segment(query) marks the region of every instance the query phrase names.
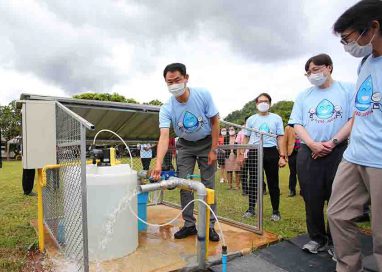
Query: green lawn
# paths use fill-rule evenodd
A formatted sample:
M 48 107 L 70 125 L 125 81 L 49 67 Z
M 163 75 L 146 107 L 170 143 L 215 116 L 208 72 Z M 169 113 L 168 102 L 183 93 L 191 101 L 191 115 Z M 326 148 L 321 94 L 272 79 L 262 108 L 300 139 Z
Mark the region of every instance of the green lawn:
M 287 197 L 289 189 L 288 187 L 289 169 L 285 168 L 280 170 L 280 188 L 281 192 L 280 201 L 280 209 L 282 220 L 278 222 L 273 222 L 269 220 L 272 213 L 272 209 L 269 194 L 264 196 L 263 217 L 263 226 L 265 230 L 278 234 L 284 238 L 290 238 L 306 232 L 304 203 L 302 197 L 298 196 L 291 198 Z M 248 207 L 248 197 L 241 195 L 241 190 L 227 190 L 229 184 L 216 182 L 216 193 L 218 207 L 217 207 L 219 215 L 240 222 L 251 224 L 255 223 L 254 219 L 244 219 L 242 216 Z M 165 191 L 165 199 L 171 202 L 179 203 L 179 191 Z M 216 181 L 220 179 L 218 172 L 217 174 Z M 299 187 L 297 187 L 297 192 L 299 192 Z
M 26 260 L 27 249 L 32 244 L 37 242 L 37 237 L 34 230 L 30 225 L 30 220 L 37 217 L 37 198 L 24 196 L 21 183 L 22 169 L 21 162 L 3 162 L 3 168 L 0 168 L 0 185 L 1 183 L 0 197 L 0 270 L 5 272 L 18 271 L 22 268 Z

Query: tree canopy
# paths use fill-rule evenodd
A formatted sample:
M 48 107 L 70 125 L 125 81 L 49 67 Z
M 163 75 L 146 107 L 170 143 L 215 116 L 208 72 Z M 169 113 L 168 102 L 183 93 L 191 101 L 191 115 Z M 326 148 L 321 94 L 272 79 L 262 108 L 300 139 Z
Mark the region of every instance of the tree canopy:
M 1 136 L 4 137 L 6 143 L 10 140 L 16 137 L 21 135 L 21 125 L 22 119 L 20 110 L 16 108 L 16 101 L 11 101 L 8 105 L 4 106 L 0 106 L 0 120 Z M 7 149 L 7 153 L 9 156 L 9 153 Z
M 114 92 L 115 93 L 109 94 L 111 93 L 96 93 L 86 92 L 88 93 L 77 94 L 79 95 L 75 95 L 72 97 L 77 99 L 96 100 L 103 101 L 118 102 L 134 104 L 140 104 L 138 101 L 132 98 L 127 98 L 124 96 Z M 150 105 L 161 106 L 163 103 L 157 99 L 153 100 L 150 101 L 142 104 Z
M 224 120 L 230 122 L 238 124 L 244 124 L 245 117 L 250 116 L 256 113 L 257 112 L 256 108 L 256 104 L 255 100 L 252 100 L 244 105 L 244 107 L 240 110 L 238 110 L 234 111 L 227 116 Z M 291 101 L 279 101 L 271 106 L 270 111 L 281 116 L 283 121 L 284 125 L 286 125 L 289 119 L 293 106 L 293 102 Z

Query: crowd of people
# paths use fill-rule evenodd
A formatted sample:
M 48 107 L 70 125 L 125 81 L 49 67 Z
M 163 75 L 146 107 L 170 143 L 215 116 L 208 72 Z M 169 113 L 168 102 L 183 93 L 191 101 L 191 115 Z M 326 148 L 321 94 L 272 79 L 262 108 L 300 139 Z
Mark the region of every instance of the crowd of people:
M 247 118 L 244 130 L 237 132 L 234 127 L 219 128 L 219 112 L 208 89 L 188 87 L 189 76 L 183 63 L 168 64 L 162 73 L 172 97 L 161 107 L 159 118 L 160 135 L 157 152 L 157 159 L 152 175 L 152 179 L 159 180 L 163 161 L 167 151 L 171 125 L 179 139 L 176 144 L 178 177 L 184 178 L 193 173 L 197 161 L 200 169 L 201 181 L 206 187 L 214 189 L 216 160 L 221 170 L 221 182 L 227 181 L 229 188 L 242 188 L 242 193 L 249 196 L 249 204 L 244 217 L 254 217 L 258 183 L 257 176 L 250 164 L 259 157 L 255 149 L 227 149 L 219 153 L 219 145 L 250 144 L 263 146 L 263 166 L 273 209 L 271 220 L 278 222 L 281 218 L 280 209 L 279 168 L 289 164 L 290 170 L 289 197 L 296 196 L 297 175 L 305 205 L 307 230 L 311 240 L 301 249 L 314 254 L 326 250 L 334 257 L 337 263 L 337 271 L 362 271 L 362 262 L 355 219 L 363 213 L 367 205 L 371 204 L 371 221 L 374 254 L 378 267 L 382 272 L 382 214 L 379 210 L 382 205 L 382 110 L 381 99 L 382 77 L 382 0 L 362 0 L 343 13 L 334 24 L 334 32 L 339 35 L 345 50 L 355 57 L 361 58 L 356 86 L 336 80 L 332 76 L 334 65 L 329 54 L 320 54 L 309 58 L 305 65 L 306 76 L 312 86 L 299 94 L 295 101 L 288 125 L 284 130 L 281 117 L 269 111 L 272 100 L 270 94 L 262 93 L 256 97 L 257 112 Z M 174 236 L 178 239 L 197 234 L 192 204 L 183 213 L 184 225 Z M 181 190 L 181 204 L 184 208 L 193 198 L 192 192 Z M 211 215 L 210 241 L 219 241 L 219 236 L 214 229 L 214 219 Z M 328 201 L 328 225 L 324 219 L 324 206 Z M 261 131 L 265 136 L 261 139 L 256 131 Z M 216 212 L 216 203 L 212 208 Z

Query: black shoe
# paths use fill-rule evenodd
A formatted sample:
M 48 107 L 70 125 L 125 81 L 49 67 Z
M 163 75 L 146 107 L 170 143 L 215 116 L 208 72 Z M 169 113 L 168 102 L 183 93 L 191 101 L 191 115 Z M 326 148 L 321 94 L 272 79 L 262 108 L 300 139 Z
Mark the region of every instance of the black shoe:
M 195 226 L 190 226 L 192 227 L 182 227 L 179 231 L 174 234 L 174 238 L 177 239 L 182 239 L 192 235 L 196 235 L 197 234 L 197 230 Z
M 364 222 L 368 222 L 370 221 L 370 217 L 368 213 L 364 213 L 363 215 L 356 217 L 353 221 L 357 223 Z
M 291 191 L 290 189 L 288 196 L 288 197 L 292 197 L 296 196 L 296 192 L 295 191 Z
M 24 192 L 24 195 L 29 196 L 36 196 L 38 195 L 34 192 L 30 192 L 29 194 L 25 194 Z
M 216 232 L 214 228 L 210 228 L 209 231 L 209 240 L 215 242 L 219 241 L 220 239 L 219 235 Z

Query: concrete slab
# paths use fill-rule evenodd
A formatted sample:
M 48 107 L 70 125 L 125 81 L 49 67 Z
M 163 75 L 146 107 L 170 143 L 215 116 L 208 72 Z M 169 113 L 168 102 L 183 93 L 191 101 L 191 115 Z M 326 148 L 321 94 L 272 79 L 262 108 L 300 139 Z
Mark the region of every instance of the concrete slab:
M 179 228 L 183 226 L 183 221 L 180 216 L 172 225 L 158 228 L 154 227 L 148 227 L 147 232 L 139 232 L 139 246 L 137 250 L 128 256 L 119 259 L 98 263 L 90 263 L 90 271 L 103 271 L 126 272 L 133 272 L 137 271 L 142 272 L 155 271 L 159 272 L 179 270 L 196 264 L 196 236 L 190 237 L 180 240 L 173 239 L 173 235 Z M 247 254 L 256 248 L 260 248 L 278 241 L 278 236 L 274 234 L 266 232 L 262 235 L 257 234 L 237 227 L 222 223 L 222 227 L 228 248 L 229 253 L 236 253 Z M 148 206 L 148 222 L 156 224 L 162 224 L 170 220 L 179 214 L 180 210 L 163 205 Z M 216 242 L 210 242 L 208 250 L 209 260 L 215 260 L 220 258 L 221 250 L 221 244 Z M 47 233 L 46 240 L 51 242 L 46 242 L 46 246 L 48 255 L 58 253 L 54 240 L 53 241 Z M 218 231 L 217 225 L 216 230 Z

